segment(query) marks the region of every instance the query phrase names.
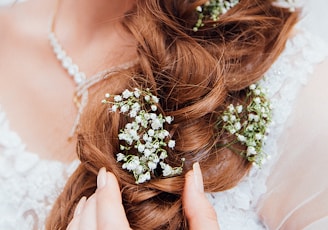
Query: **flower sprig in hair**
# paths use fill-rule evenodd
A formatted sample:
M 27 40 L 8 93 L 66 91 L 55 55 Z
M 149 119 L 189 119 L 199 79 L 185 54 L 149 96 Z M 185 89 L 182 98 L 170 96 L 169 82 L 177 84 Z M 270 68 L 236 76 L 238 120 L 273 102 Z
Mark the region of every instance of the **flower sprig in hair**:
M 136 180 L 137 184 L 146 182 L 153 177 L 159 176 L 168 177 L 178 175 L 182 173 L 182 166 L 178 167 L 173 167 L 164 161 L 168 156 L 167 149 L 169 148 L 173 150 L 175 146 L 175 141 L 170 138 L 170 134 L 164 127 L 165 124 L 170 124 L 174 119 L 170 116 L 165 116 L 157 112 L 157 106 L 159 99 L 151 93 L 149 89 L 141 90 L 136 88 L 132 91 L 126 89 L 121 95 L 114 95 L 106 94 L 102 103 L 110 105 L 109 111 L 114 112 L 118 111 L 130 117 L 132 121 L 126 124 L 124 128 L 120 130 L 118 137 L 123 143 L 120 147 L 121 152 L 117 154 L 117 162 L 123 162 L 122 168 L 132 172 Z M 181 159 L 183 165 L 184 159 Z M 137 153 L 133 155 L 131 152 Z
M 227 107 L 218 123 L 218 125 L 235 137 L 237 142 L 247 147 L 246 149 L 238 152 L 249 161 L 257 165 L 261 165 L 263 160 L 268 156 L 262 150 L 265 138 L 271 121 L 272 113 L 272 108 L 270 103 L 266 96 L 265 91 L 257 85 L 253 84 L 249 87 L 249 91 L 246 96 L 246 100 L 249 100 L 249 104 L 244 107 L 243 105 L 239 104 L 235 105 L 231 104 Z
M 196 10 L 198 14 L 198 19 L 193 29 L 194 32 L 197 32 L 199 28 L 204 26 L 204 20 L 209 20 L 215 22 L 219 20 L 220 16 L 224 14 L 232 8 L 239 3 L 239 0 L 208 0 L 204 5 L 200 6 L 197 7 Z
M 206 21 L 211 21 L 209 22 L 214 23 L 213 26 L 217 26 L 216 22 L 220 19 L 220 15 L 221 16 L 227 12 L 239 3 L 239 0 L 207 0 L 204 5 L 198 6 L 196 7 L 196 11 L 198 15 L 198 18 L 196 23 L 193 28 L 193 31 L 196 32 L 202 27 L 204 26 Z M 291 12 L 295 11 L 296 7 L 297 3 L 296 5 L 297 0 L 274 0 L 274 3 L 281 6 L 282 7 L 288 7 Z

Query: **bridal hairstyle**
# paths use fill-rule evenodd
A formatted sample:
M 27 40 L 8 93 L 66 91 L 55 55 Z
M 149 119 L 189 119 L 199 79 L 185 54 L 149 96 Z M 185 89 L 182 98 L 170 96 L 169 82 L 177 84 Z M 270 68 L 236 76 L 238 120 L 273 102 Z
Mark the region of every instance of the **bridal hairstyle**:
M 262 78 L 264 74 L 283 50 L 290 31 L 298 18 L 298 13 L 291 12 L 287 9 L 274 6 L 271 0 L 243 0 L 221 17 L 215 26 L 209 21 L 195 33 L 193 29 L 198 17 L 195 8 L 207 0 L 136 0 L 135 5 L 125 16 L 122 22 L 127 30 L 133 35 L 137 42 L 138 64 L 131 69 L 122 71 L 98 84 L 92 94 L 88 109 L 83 116 L 78 134 L 77 153 L 81 163 L 69 180 L 56 202 L 47 222 L 47 229 L 65 229 L 72 218 L 75 206 L 82 196 L 90 196 L 97 188 L 96 177 L 101 166 L 114 173 L 117 178 L 121 189 L 124 208 L 132 229 L 189 229 L 182 207 L 181 195 L 183 190 L 185 173 L 192 168 L 193 162 L 199 162 L 203 173 L 205 192 L 221 191 L 234 187 L 250 169 L 251 163 L 228 148 L 224 144 L 231 141 L 231 136 L 216 129 L 217 119 L 229 103 L 241 102 L 246 87 Z M 168 161 L 172 166 L 180 166 L 182 156 L 185 160 L 182 175 L 169 178 L 160 177 L 141 184 L 136 184 L 133 174 L 123 169 L 121 163 L 116 161 L 116 154 L 120 152 L 118 136 L 120 130 L 129 120 L 125 115 L 108 111 L 108 106 L 100 103 L 106 93 L 119 94 L 124 90 L 136 88 L 150 88 L 151 92 L 159 97 L 160 101 L 159 109 L 163 114 L 173 116 L 175 121 L 167 128 L 176 143 L 174 151 L 169 152 Z

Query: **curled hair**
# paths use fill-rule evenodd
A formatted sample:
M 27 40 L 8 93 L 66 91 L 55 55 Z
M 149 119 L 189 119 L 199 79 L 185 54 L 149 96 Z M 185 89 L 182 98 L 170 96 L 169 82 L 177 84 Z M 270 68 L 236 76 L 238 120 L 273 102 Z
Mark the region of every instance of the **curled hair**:
M 241 0 L 239 4 L 222 16 L 214 28 L 210 21 L 196 33 L 192 29 L 197 19 L 196 6 L 203 4 L 206 0 L 137 0 L 135 5 L 126 15 L 122 23 L 136 40 L 139 62 L 134 68 L 117 74 L 98 85 L 92 96 L 95 102 L 90 105 L 82 120 L 78 136 L 77 151 L 81 164 L 68 181 L 64 190 L 57 200 L 47 223 L 47 229 L 65 229 L 73 215 L 74 207 L 82 196 L 89 196 L 96 191 L 96 176 L 99 169 L 104 167 L 115 174 L 118 179 L 122 193 L 123 203 L 130 225 L 134 229 L 189 229 L 183 212 L 181 198 L 184 182 L 184 175 L 197 160 L 200 164 L 203 172 L 205 192 L 221 191 L 234 187 L 249 170 L 251 165 L 247 160 L 223 146 L 232 138 L 220 132 L 215 128 L 218 117 L 228 103 L 241 101 L 244 89 L 261 78 L 282 51 L 292 26 L 296 23 L 298 14 L 272 5 L 272 0 Z M 147 87 L 160 98 L 160 110 L 174 118 L 174 122 L 170 127 L 171 134 L 176 141 L 175 151 L 168 156 L 171 165 L 180 165 L 182 157 L 186 158 L 183 175 L 170 178 L 157 178 L 143 184 L 136 184 L 133 175 L 121 168 L 121 164 L 116 161 L 116 155 L 119 151 L 119 142 L 117 138 L 119 131 L 126 123 L 124 116 L 118 113 L 108 113 L 107 107 L 99 103 L 105 93 L 115 94 L 135 87 L 143 88 Z

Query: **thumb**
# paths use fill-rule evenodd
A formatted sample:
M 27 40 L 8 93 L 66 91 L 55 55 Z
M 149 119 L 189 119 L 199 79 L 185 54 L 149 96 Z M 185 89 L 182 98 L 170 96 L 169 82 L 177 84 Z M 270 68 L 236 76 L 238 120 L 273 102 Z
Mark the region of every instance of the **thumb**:
M 186 175 L 185 186 L 183 194 L 183 206 L 188 223 L 191 230 L 199 230 L 203 229 L 214 230 L 219 230 L 219 226 L 215 210 L 209 202 L 204 192 L 202 174 L 200 168 L 199 163 L 195 163 L 193 166 L 193 170 L 189 171 Z

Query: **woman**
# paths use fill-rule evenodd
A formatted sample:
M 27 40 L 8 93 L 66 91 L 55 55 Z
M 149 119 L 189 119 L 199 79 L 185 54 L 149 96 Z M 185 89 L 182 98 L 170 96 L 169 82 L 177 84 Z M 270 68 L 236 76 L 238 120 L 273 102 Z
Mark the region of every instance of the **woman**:
M 216 21 L 204 20 L 204 26 L 198 23 L 200 12 L 194 10 L 207 1 L 191 3 L 176 1 L 157 2 L 153 1 L 126 1 L 118 3 L 102 1 L 96 3 L 61 1 L 57 8 L 55 2 L 33 2 L 15 6 L 11 13 L 2 12 L 2 28 L 6 28 L 1 43 L 4 48 L 1 58 L 3 76 L 12 76 L 13 81 L 9 83 L 6 77 L 1 78 L 2 104 L 15 129 L 25 141 L 30 151 L 44 153 L 43 157 L 53 161 L 40 160 L 33 154 L 26 154 L 26 150 L 7 144 L 17 142 L 10 139 L 5 146 L 3 165 L 13 164 L 15 170 L 5 174 L 6 195 L 13 194 L 12 187 L 20 191 L 17 181 L 39 180 L 38 187 L 26 186 L 27 191 L 20 196 L 19 209 L 23 222 L 30 221 L 30 228 L 38 228 L 44 224 L 44 203 L 51 209 L 53 199 L 49 199 L 50 192 L 40 193 L 48 189 L 58 189 L 62 187 L 63 172 L 70 174 L 71 170 L 54 160 L 70 162 L 74 157 L 74 140 L 68 142 L 72 125 L 78 137 L 77 152 L 81 163 L 73 174 L 52 210 L 48 220 L 48 229 L 65 229 L 73 216 L 73 209 L 83 196 L 90 197 L 97 189 L 96 174 L 103 166 L 117 177 L 123 197 L 123 204 L 131 228 L 170 229 L 184 228 L 188 225 L 181 207 L 185 173 L 190 170 L 194 162 L 199 161 L 203 171 L 205 191 L 210 192 L 222 191 L 235 186 L 250 171 L 251 163 L 231 150 L 227 144 L 235 137 L 215 128 L 227 105 L 242 102 L 249 86 L 259 80 L 280 54 L 292 28 L 297 19 L 297 14 L 281 8 L 272 6 L 271 1 L 258 2 L 245 0 L 230 9 Z M 106 93 L 117 94 L 136 87 L 142 89 L 147 88 L 159 98 L 158 109 L 166 116 L 173 116 L 174 120 L 168 131 L 176 143 L 174 152 L 169 152 L 168 161 L 175 167 L 183 167 L 183 173 L 167 178 L 163 175 L 155 176 L 148 182 L 136 184 L 136 178 L 117 161 L 116 155 L 119 151 L 118 134 L 127 122 L 122 114 L 109 112 L 107 104 L 100 105 Z M 50 37 L 53 47 L 59 41 L 87 76 L 99 71 L 116 66 L 115 71 L 99 72 L 107 79 L 88 77 L 98 82 L 85 88 L 80 86 L 76 101 L 78 112 L 71 101 L 74 85 L 62 76 L 69 75 L 65 70 L 65 62 L 60 66 L 46 40 L 48 27 L 46 18 L 55 11 L 50 30 L 60 38 Z M 234 211 L 247 213 L 253 222 L 248 227 L 262 228 L 245 196 L 238 204 L 246 202 L 245 208 L 235 207 Z M 25 31 L 26 27 L 23 12 L 29 7 L 35 10 L 33 20 L 28 22 L 29 30 Z M 229 198 L 229 192 L 215 199 L 219 210 L 221 205 L 229 204 L 224 197 Z M 221 212 L 220 227 L 229 221 Z M 18 65 L 23 69 L 17 69 L 17 63 L 25 63 L 30 59 L 27 66 Z M 16 202 L 9 200 L 4 209 Z M 237 145 L 239 151 L 243 151 L 245 147 Z M 10 152 L 25 152 L 17 156 Z M 24 114 L 25 121 L 21 121 L 20 114 Z M 76 114 L 82 115 L 81 119 L 75 119 Z M 37 15 L 37 6 L 43 10 Z M 247 180 L 253 179 L 253 170 Z M 243 218 L 237 214 L 229 217 Z M 63 91 L 58 94 L 58 85 Z M 26 201 L 25 197 L 36 197 Z M 84 106 L 88 98 L 88 107 Z M 7 219 L 4 223 L 11 224 Z M 20 103 L 23 97 L 25 103 Z

